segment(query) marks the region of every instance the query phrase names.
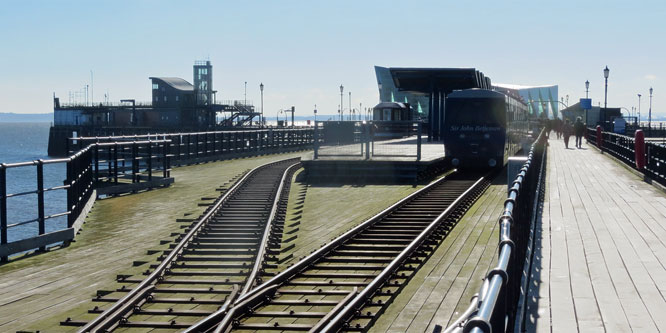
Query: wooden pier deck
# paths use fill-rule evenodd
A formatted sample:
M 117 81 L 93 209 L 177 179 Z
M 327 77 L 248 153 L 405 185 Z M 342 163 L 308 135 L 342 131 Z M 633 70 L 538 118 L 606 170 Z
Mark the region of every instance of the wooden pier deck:
M 160 245 L 160 240 L 171 239 L 171 232 L 179 232 L 184 224 L 175 221 L 187 213 L 189 218 L 196 218 L 206 207 L 198 205 L 203 197 L 217 197 L 221 193 L 215 190 L 239 174 L 256 166 L 272 161 L 299 156 L 303 153 L 289 153 L 237 159 L 176 168 L 171 172 L 176 181 L 171 187 L 103 200 L 98 200 L 86 220 L 81 233 L 69 247 L 13 261 L 0 267 L 0 332 L 10 332 L 23 330 L 48 332 L 75 331 L 75 327 L 59 326 L 59 322 L 68 317 L 78 318 L 92 306 L 90 301 L 98 290 L 112 290 L 118 286 L 115 280 L 116 274 L 130 274 L 145 271 L 147 265 L 132 266 L 136 263 L 153 261 L 157 255 L 147 255 L 147 250 L 164 249 L 166 245 Z
M 583 144 L 583 149 L 565 149 L 562 141 L 553 139 L 551 134 L 547 168 L 547 182 L 542 217 L 538 222 L 536 252 L 529 288 L 526 328 L 528 332 L 655 332 L 666 329 L 666 195 L 609 157 L 601 154 L 596 148 Z

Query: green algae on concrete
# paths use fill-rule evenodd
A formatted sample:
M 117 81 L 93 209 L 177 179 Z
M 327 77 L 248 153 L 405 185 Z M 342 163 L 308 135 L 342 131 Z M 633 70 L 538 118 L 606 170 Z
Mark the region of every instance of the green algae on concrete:
M 59 322 L 68 317 L 78 319 L 96 304 L 89 302 L 98 290 L 114 290 L 118 285 L 115 280 L 116 274 L 136 274 L 146 269 L 147 265 L 132 267 L 134 261 L 154 261 L 157 255 L 146 255 L 148 249 L 160 249 L 160 240 L 171 238 L 171 233 L 180 232 L 184 223 L 175 222 L 186 213 L 192 218 L 198 217 L 205 208 L 197 205 L 202 197 L 218 196 L 216 189 L 241 173 L 267 162 L 300 156 L 301 152 L 222 161 L 176 168 L 171 172 L 176 181 L 172 187 L 97 201 L 89 215 L 80 233 L 69 247 L 14 261 L 0 267 L 0 331 L 39 330 L 48 332 L 59 331 L 75 331 L 74 327 L 58 326 Z

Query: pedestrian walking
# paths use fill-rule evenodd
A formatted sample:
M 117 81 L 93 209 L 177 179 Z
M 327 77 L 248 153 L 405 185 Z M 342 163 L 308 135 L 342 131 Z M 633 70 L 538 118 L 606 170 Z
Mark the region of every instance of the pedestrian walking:
M 565 148 L 568 149 L 568 147 L 569 139 L 573 131 L 573 129 L 569 119 L 566 119 L 562 127 L 563 139 L 565 144 Z
M 550 133 L 552 129 L 552 123 L 550 119 L 545 119 L 544 127 L 545 127 L 546 138 L 549 138 Z
M 585 125 L 583 124 L 582 119 L 581 117 L 577 117 L 575 122 L 574 125 L 574 133 L 576 138 L 576 142 L 575 143 L 577 148 L 582 148 L 582 138 L 584 134 L 585 129 Z

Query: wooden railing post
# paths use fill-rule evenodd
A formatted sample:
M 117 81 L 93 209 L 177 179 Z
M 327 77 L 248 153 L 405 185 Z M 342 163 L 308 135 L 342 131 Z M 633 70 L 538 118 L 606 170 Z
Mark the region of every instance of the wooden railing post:
M 117 141 L 114 145 L 113 150 L 113 160 L 114 160 L 113 164 L 114 168 L 113 166 L 114 174 L 113 172 L 114 183 L 117 184 L 118 184 L 118 176 L 119 172 L 118 167 L 118 144 Z
M 69 212 L 68 217 L 68 228 L 72 227 L 75 221 L 73 209 L 74 204 L 73 204 L 76 192 L 75 187 L 77 185 L 74 181 L 74 175 L 73 164 L 75 160 L 71 159 L 66 162 L 66 175 L 67 175 L 65 183 L 68 185 L 67 192 L 67 212 Z
M 131 148 L 132 154 L 132 183 L 134 183 L 138 182 L 138 169 L 139 171 L 138 162 L 138 152 L 137 145 L 136 141 L 134 141 Z
M 44 187 L 43 164 L 43 160 L 41 159 L 37 161 L 37 187 L 38 221 L 38 234 L 42 236 L 45 232 L 45 224 L 44 201 Z M 40 251 L 46 251 L 45 247 L 40 247 Z
M 420 161 L 421 159 L 421 153 L 422 137 L 421 139 L 422 132 L 422 128 L 421 123 L 418 123 L 417 128 L 418 126 L 417 133 L 417 161 Z
M 99 182 L 99 146 L 96 142 L 94 145 L 94 180 L 96 184 Z
M 165 180 L 168 176 L 168 165 L 167 161 L 168 157 L 168 151 L 167 147 L 168 143 L 166 141 L 163 146 L 162 156 L 163 168 L 163 177 Z
M 6 194 L 7 196 L 6 175 L 6 171 L 5 162 L 0 165 L 0 244 L 2 245 L 7 244 L 8 240 L 7 231 L 7 201 Z M 0 262 L 7 262 L 9 257 L 5 256 L 0 257 Z
M 147 150 L 148 158 L 147 162 L 148 176 L 148 181 L 152 181 L 152 158 L 153 160 L 152 151 L 152 141 L 150 140 L 148 141 Z

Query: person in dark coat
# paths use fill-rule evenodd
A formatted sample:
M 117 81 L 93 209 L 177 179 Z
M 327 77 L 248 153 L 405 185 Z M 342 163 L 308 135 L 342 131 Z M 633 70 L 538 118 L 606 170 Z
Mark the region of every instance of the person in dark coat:
M 582 119 L 581 117 L 577 117 L 573 127 L 574 127 L 574 132 L 576 139 L 576 147 L 580 149 L 581 147 L 582 149 L 582 138 L 584 134 L 585 129 L 585 125 L 583 124 Z
M 569 139 L 573 131 L 573 129 L 571 123 L 569 119 L 566 119 L 562 127 L 563 139 L 565 144 L 565 148 L 568 149 L 568 147 Z

